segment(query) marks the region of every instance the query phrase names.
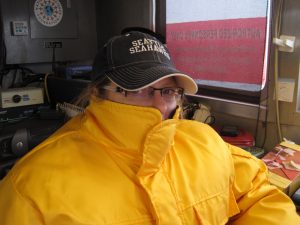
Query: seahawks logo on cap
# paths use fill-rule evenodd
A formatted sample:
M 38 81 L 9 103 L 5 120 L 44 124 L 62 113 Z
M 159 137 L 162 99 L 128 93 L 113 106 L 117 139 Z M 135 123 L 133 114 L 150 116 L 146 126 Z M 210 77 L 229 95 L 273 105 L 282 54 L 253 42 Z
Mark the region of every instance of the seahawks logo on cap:
M 162 54 L 168 58 L 170 61 L 170 57 L 168 53 L 164 47 L 161 43 L 155 40 L 147 38 L 145 38 L 141 39 L 135 40 L 131 42 L 132 46 L 129 49 L 130 54 L 133 54 L 141 52 L 152 51 L 158 52 Z

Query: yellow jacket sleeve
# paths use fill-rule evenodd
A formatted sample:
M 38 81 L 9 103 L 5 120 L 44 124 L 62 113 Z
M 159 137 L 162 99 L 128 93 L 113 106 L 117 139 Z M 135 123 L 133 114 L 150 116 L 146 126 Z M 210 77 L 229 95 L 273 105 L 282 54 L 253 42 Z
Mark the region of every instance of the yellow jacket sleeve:
M 30 202 L 30 199 L 26 199 L 26 197 L 22 196 L 18 193 L 10 180 L 10 176 L 9 175 L 4 178 L 5 182 L 0 181 L 0 188 L 1 192 L 0 199 L 1 197 L 0 206 L 0 224 L 3 225 L 40 225 L 44 224 L 42 216 L 39 213 Z
M 293 225 L 300 224 L 300 218 L 291 199 L 281 191 L 274 186 L 270 184 L 267 178 L 267 169 L 264 163 L 260 160 L 243 151 L 236 147 L 229 145 L 229 149 L 231 150 L 233 157 L 235 169 L 235 180 L 233 188 L 238 205 L 241 211 L 237 217 L 232 218 L 230 224 L 237 225 L 253 224 L 276 225 Z

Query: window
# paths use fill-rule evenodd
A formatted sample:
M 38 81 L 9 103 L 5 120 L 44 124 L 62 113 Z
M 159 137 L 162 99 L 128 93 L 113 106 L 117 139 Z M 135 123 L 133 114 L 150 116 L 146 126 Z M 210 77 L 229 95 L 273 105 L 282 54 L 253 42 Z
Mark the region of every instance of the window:
M 209 1 L 201 0 L 167 0 L 166 29 L 166 33 L 167 45 L 173 57 L 175 65 L 181 70 L 191 75 L 200 86 L 199 91 L 203 94 L 224 96 L 227 92 L 228 98 L 241 98 L 245 97 L 244 101 L 259 101 L 259 93 L 264 87 L 266 82 L 269 46 L 269 30 L 270 0 L 213 0 Z

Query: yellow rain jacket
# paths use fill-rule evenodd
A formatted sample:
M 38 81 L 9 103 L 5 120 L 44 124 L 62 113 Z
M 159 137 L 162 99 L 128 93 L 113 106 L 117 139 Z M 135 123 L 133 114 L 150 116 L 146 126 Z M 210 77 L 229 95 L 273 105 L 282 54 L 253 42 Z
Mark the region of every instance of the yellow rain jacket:
M 0 184 L 0 225 L 100 225 L 104 224 L 117 225 L 146 225 L 150 224 L 179 225 L 201 224 L 206 225 L 236 224 L 247 225 L 265 225 L 274 224 L 295 225 L 300 223 L 293 204 L 287 196 L 269 184 L 266 178 L 266 168 L 262 162 L 244 151 L 227 144 L 207 125 L 197 122 L 177 119 L 177 114 L 173 119 L 162 121 L 160 112 L 156 109 L 124 105 L 108 101 L 94 99 L 84 114 L 71 119 L 66 125 L 20 160 Z

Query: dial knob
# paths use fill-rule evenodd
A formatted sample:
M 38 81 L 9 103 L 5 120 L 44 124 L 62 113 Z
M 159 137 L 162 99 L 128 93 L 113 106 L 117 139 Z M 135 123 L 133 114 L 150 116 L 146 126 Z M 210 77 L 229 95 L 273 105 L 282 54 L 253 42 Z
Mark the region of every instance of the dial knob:
M 15 103 L 19 103 L 21 100 L 21 96 L 19 95 L 15 95 L 12 97 L 12 101 Z

